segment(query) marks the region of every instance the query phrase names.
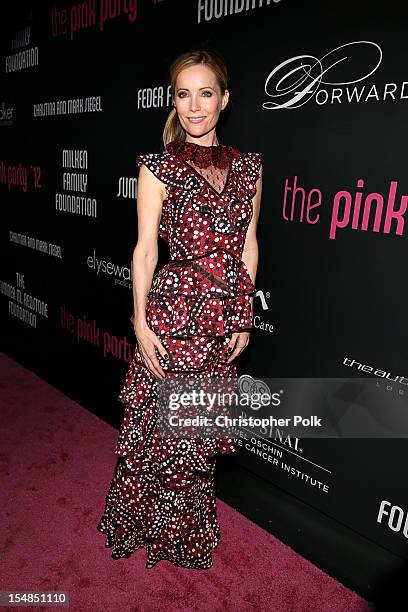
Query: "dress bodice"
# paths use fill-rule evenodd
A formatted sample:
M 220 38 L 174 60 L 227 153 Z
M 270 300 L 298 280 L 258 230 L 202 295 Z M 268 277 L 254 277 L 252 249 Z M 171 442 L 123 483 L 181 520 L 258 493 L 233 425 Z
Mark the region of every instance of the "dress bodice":
M 163 203 L 159 234 L 169 245 L 170 259 L 155 275 L 148 296 L 147 312 L 149 325 L 156 333 L 184 337 L 195 335 L 220 335 L 252 327 L 252 297 L 257 292 L 245 265 L 241 259 L 248 227 L 252 217 L 252 200 L 256 192 L 256 182 L 260 173 L 261 157 L 260 153 L 244 153 L 229 145 L 205 146 L 173 139 L 161 153 L 148 153 L 137 155 L 136 160 L 138 168 L 143 164 L 166 186 L 166 198 Z

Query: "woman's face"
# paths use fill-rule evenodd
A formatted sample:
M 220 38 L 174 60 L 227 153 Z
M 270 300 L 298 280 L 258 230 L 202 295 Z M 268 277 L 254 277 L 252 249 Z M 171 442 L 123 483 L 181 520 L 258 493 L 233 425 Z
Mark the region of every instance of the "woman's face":
M 215 129 L 221 110 L 223 110 L 227 104 L 229 95 L 227 90 L 223 96 L 214 74 L 211 69 L 204 65 L 195 65 L 184 69 L 180 72 L 176 80 L 175 95 L 174 101 L 176 110 L 181 124 L 185 131 L 193 138 L 198 138 L 207 134 Z

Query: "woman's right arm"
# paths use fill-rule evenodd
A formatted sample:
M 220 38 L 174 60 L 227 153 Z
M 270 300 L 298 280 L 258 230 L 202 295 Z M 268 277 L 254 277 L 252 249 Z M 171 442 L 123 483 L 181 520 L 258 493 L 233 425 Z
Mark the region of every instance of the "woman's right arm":
M 155 346 L 165 359 L 166 351 L 159 339 L 147 325 L 146 316 L 147 294 L 151 286 L 158 259 L 158 232 L 165 192 L 163 183 L 143 164 L 140 166 L 137 187 L 138 240 L 133 252 L 132 267 L 133 300 L 134 306 L 134 329 L 138 341 L 140 352 L 147 366 L 152 373 L 161 378 L 166 376 L 158 361 L 155 351 Z

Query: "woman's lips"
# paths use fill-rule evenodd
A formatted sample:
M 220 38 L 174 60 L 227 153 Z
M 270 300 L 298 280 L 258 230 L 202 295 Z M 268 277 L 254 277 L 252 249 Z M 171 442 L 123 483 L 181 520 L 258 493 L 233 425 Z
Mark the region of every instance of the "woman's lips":
M 189 117 L 188 120 L 193 123 L 199 123 L 205 119 L 205 117 L 195 118 Z

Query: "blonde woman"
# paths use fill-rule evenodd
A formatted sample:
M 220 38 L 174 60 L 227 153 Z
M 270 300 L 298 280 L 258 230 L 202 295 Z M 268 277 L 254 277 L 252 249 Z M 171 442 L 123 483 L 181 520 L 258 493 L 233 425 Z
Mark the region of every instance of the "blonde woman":
M 221 538 L 216 509 L 215 482 L 216 455 L 235 452 L 234 439 L 226 435 L 210 438 L 160 438 L 157 429 L 157 379 L 182 377 L 237 377 L 236 360 L 248 343 L 252 322 L 258 254 L 256 231 L 261 199 L 262 167 L 260 153 L 245 153 L 218 141 L 216 129 L 220 114 L 228 104 L 227 73 L 224 61 L 216 53 L 200 50 L 185 53 L 174 61 L 169 72 L 174 104 L 164 128 L 164 151 L 137 155 L 139 171 L 137 194 L 138 238 L 133 257 L 133 285 L 134 311 L 131 318 L 138 344 L 118 398 L 126 405 L 115 453 L 119 456 L 106 499 L 105 510 L 96 528 L 107 536 L 106 546 L 112 548 L 111 558 L 127 557 L 140 548 L 145 547 L 147 569 L 165 559 L 178 566 L 205 570 L 213 565 L 212 553 Z M 157 235 L 169 242 L 170 260 L 154 275 L 158 254 Z

